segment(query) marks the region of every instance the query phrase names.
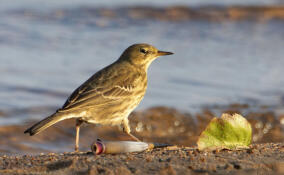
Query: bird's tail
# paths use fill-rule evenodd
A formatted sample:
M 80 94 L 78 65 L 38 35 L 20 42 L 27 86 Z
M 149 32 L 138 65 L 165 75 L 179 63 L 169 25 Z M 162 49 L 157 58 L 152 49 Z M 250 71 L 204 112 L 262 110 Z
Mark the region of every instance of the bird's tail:
M 35 124 L 31 127 L 27 129 L 27 130 L 23 132 L 25 133 L 29 133 L 31 137 L 32 136 L 44 130 L 54 124 L 60 121 L 66 119 L 61 115 L 63 114 L 58 113 L 54 113 L 54 114 L 46 118 Z

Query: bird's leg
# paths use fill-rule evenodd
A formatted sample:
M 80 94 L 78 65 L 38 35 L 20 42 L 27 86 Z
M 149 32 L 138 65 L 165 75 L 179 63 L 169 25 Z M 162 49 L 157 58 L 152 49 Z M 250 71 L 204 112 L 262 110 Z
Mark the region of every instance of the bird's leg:
M 124 119 L 122 124 L 123 126 L 123 131 L 128 134 L 128 135 L 132 137 L 132 139 L 137 140 L 135 141 L 141 142 L 138 138 L 131 134 L 131 130 L 129 124 L 129 120 L 128 119 Z
M 76 121 L 76 133 L 75 148 L 75 152 L 78 152 L 79 150 L 79 135 L 80 127 L 83 122 L 82 120 L 78 119 Z

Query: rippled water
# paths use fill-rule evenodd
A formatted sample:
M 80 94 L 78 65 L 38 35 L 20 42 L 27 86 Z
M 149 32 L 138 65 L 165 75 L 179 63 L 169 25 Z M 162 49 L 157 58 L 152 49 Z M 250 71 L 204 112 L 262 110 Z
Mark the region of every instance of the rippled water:
M 99 6 L 109 7 L 118 6 L 141 5 L 165 6 L 174 5 L 188 5 L 192 6 L 207 5 L 209 4 L 214 5 L 265 5 L 280 4 L 284 4 L 284 0 L 213 0 L 215 1 L 209 0 L 201 0 L 203 1 L 197 0 L 165 0 L 161 1 L 145 0 L 138 1 L 120 0 L 106 0 L 102 1 L 82 0 L 51 0 L 47 1 L 43 0 L 1 0 L 1 4 L 0 9 L 2 10 L 20 8 L 35 8 L 43 10 L 51 8 L 66 7 L 71 7 L 84 5 Z
M 60 9 L 69 2 L 58 3 L 51 1 L 43 11 L 33 10 L 28 5 L 40 9 L 40 5 L 31 0 L 27 0 L 25 4 L 18 0 L 14 5 L 6 3 L 5 9 L 2 5 L 0 15 L 0 111 L 9 116 L 9 120 L 2 118 L 1 123 L 6 122 L 15 123 L 28 118 L 42 118 L 63 104 L 65 100 L 72 91 L 94 73 L 117 59 L 125 48 L 134 43 L 146 42 L 154 45 L 160 49 L 174 52 L 174 55 L 157 59 L 150 67 L 148 89 L 147 94 L 138 109 L 159 105 L 170 106 L 189 111 L 193 111 L 207 105 L 238 103 L 247 103 L 253 105 L 283 106 L 284 86 L 284 57 L 284 29 L 284 22 L 275 20 L 263 22 L 241 21 L 235 22 L 231 21 L 219 22 L 197 21 L 166 22 L 148 19 L 141 21 L 135 21 L 125 18 L 107 19 L 96 16 L 85 16 L 82 9 L 75 7 L 61 9 L 72 14 L 63 18 L 54 18 L 53 7 Z M 73 1 L 80 5 L 80 1 Z M 278 1 L 268 1 L 272 3 Z

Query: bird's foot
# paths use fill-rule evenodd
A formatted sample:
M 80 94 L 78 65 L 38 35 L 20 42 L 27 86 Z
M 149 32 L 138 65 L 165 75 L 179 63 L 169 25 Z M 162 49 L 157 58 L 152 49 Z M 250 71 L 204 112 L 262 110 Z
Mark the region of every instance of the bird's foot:
M 128 133 L 129 137 L 130 135 L 132 139 L 137 141 L 138 142 L 143 142 L 136 137 L 130 133 Z
M 79 148 L 76 144 L 74 151 L 74 152 L 78 153 L 79 152 Z

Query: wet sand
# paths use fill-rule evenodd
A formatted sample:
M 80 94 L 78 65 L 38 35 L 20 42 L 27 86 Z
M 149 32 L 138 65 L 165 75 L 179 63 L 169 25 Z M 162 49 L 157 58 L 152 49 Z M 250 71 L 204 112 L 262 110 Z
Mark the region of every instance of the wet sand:
M 207 109 L 202 112 L 195 115 L 178 111 L 176 109 L 164 107 L 156 107 L 146 110 L 132 113 L 130 117 L 132 131 L 134 135 L 146 142 L 170 143 L 177 146 L 160 149 L 156 149 L 139 153 L 133 153 L 113 155 L 102 155 L 94 156 L 90 151 L 90 144 L 98 138 L 105 140 L 130 140 L 129 137 L 116 127 L 86 125 L 81 131 L 80 136 L 80 154 L 72 153 L 73 149 L 75 136 L 74 127 L 74 120 L 69 120 L 61 122 L 39 134 L 32 137 L 23 134 L 24 130 L 34 122 L 25 125 L 9 126 L 4 126 L 0 127 L 0 134 L 4 139 L 0 139 L 0 174 L 7 174 L 16 172 L 19 174 L 31 173 L 36 174 L 200 174 L 254 174 L 258 173 L 263 174 L 284 174 L 284 140 L 283 123 L 284 115 L 277 115 L 271 111 L 255 112 L 246 112 L 245 117 L 251 122 L 253 129 L 253 144 L 250 149 L 234 151 L 226 150 L 213 151 L 208 152 L 204 151 L 201 152 L 196 149 L 196 142 L 198 137 L 215 114 L 211 110 Z M 235 113 L 233 112 L 243 113 L 249 109 L 248 105 L 233 104 L 222 110 L 222 112 Z
M 132 133 L 145 142 L 154 142 L 174 144 L 180 146 L 195 146 L 197 141 L 198 137 L 210 121 L 215 116 L 220 116 L 213 110 L 205 109 L 201 112 L 194 115 L 186 112 L 179 111 L 173 108 L 163 107 L 155 107 L 149 109 L 132 113 L 130 117 L 130 122 Z M 31 136 L 23 134 L 24 130 L 37 121 L 31 121 L 26 124 L 20 125 L 0 126 L 0 134 L 4 139 L 0 139 L 0 145 L 1 155 L 5 154 L 10 155 L 36 154 L 41 153 L 73 151 L 75 135 L 75 120 L 70 119 L 58 123 L 35 136 Z M 275 114 L 272 110 L 264 109 L 260 112 L 248 112 L 251 108 L 247 105 L 234 104 L 220 110 L 220 113 L 226 112 L 229 113 L 239 113 L 246 117 L 251 124 L 253 129 L 253 143 L 275 143 L 284 141 L 283 123 L 284 115 L 280 114 Z M 80 134 L 80 147 L 81 151 L 89 151 L 91 143 L 98 138 L 105 140 L 132 140 L 129 136 L 123 133 L 121 128 L 108 126 L 98 126 L 85 124 L 81 127 Z
M 133 153 L 113 155 L 102 155 L 96 156 L 91 153 L 81 152 L 83 153 L 43 154 L 35 156 L 18 156 L 8 157 L 4 156 L 0 157 L 0 174 L 89 174 L 93 175 L 98 174 L 181 174 L 254 174 L 270 174 L 279 175 L 284 173 L 284 143 L 273 144 L 262 144 L 252 145 L 250 149 L 235 151 L 224 150 L 207 152 L 206 151 L 200 152 L 196 148 L 186 147 L 170 147 L 162 149 L 157 149 L 140 153 Z

